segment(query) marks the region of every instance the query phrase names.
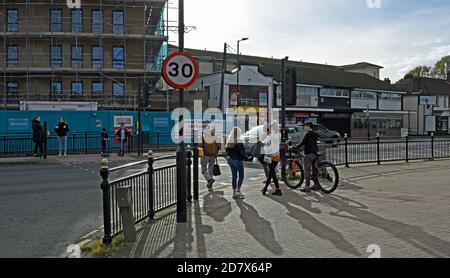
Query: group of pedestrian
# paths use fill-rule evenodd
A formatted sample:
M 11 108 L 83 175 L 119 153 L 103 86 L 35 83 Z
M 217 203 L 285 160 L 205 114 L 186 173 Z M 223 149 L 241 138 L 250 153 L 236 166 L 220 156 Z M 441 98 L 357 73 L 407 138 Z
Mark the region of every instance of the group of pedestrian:
M 44 141 L 46 136 L 45 131 L 41 123 L 41 118 L 38 114 L 32 121 L 32 139 L 34 143 L 34 147 L 33 154 L 34 157 L 42 157 L 44 153 Z M 58 142 L 58 156 L 67 156 L 67 139 L 70 128 L 65 119 L 61 117 L 56 125 L 55 124 L 54 130 L 57 136 Z M 125 150 L 126 145 L 130 136 L 130 132 L 126 128 L 124 124 L 122 123 L 116 134 L 119 142 L 120 148 L 118 154 L 120 156 L 124 156 Z M 106 129 L 107 128 L 103 128 L 101 134 L 101 156 L 108 156 L 107 151 L 108 133 Z
M 42 157 L 44 152 L 43 147 L 46 134 L 44 129 L 41 124 L 41 119 L 39 115 L 32 120 L 32 139 L 35 144 L 33 154 L 34 157 Z M 65 118 L 60 118 L 57 124 L 54 129 L 58 137 L 59 156 L 67 156 L 67 135 L 70 130 L 67 124 L 64 119 Z
M 245 199 L 245 195 L 241 191 L 245 175 L 244 161 L 250 161 L 252 157 L 260 162 L 263 166 L 266 178 L 264 182 L 264 186 L 261 190 L 262 195 L 266 195 L 269 187 L 273 182 L 275 189 L 271 195 L 278 196 L 282 196 L 282 192 L 279 185 L 279 181 L 277 175 L 277 167 L 281 159 L 280 150 L 281 136 L 278 121 L 273 121 L 268 128 L 264 124 L 264 132 L 253 147 L 251 153 L 251 157 L 247 155 L 245 148 L 241 140 L 241 130 L 237 127 L 233 128 L 226 141 L 225 146 L 227 161 L 232 173 L 232 178 L 231 182 L 233 193 L 233 198 L 238 199 Z M 202 148 L 203 154 L 201 161 L 202 173 L 206 180 L 208 190 L 213 191 L 212 186 L 214 182 L 214 167 L 218 167 L 217 162 L 221 146 L 217 143 L 217 139 L 212 128 L 209 124 L 203 131 L 202 142 L 200 146 Z M 311 190 L 317 190 L 316 186 L 310 187 L 311 175 L 311 170 L 313 162 L 317 158 L 318 148 L 318 135 L 313 131 L 313 123 L 306 123 L 304 127 L 305 135 L 301 143 L 296 146 L 298 149 L 304 147 L 305 155 L 305 185 L 301 189 L 302 192 L 308 192 Z

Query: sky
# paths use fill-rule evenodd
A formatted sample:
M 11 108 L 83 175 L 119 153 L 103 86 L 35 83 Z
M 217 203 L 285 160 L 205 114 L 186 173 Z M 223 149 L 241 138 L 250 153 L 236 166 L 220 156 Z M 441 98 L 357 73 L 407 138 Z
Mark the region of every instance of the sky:
M 380 79 L 389 78 L 394 82 L 400 79 L 411 69 L 419 65 L 432 65 L 443 56 L 450 55 L 450 0 L 234 0 L 185 0 L 185 25 L 197 27 L 185 35 L 185 47 L 218 51 L 223 51 L 223 44 L 226 42 L 236 49 L 237 40 L 247 36 L 251 39 L 240 44 L 241 54 L 278 58 L 288 56 L 290 60 L 336 65 L 342 65 L 365 61 L 382 66 Z M 170 0 L 169 25 L 176 26 L 178 18 L 178 0 Z M 177 44 L 178 35 L 175 30 L 169 33 L 170 42 Z

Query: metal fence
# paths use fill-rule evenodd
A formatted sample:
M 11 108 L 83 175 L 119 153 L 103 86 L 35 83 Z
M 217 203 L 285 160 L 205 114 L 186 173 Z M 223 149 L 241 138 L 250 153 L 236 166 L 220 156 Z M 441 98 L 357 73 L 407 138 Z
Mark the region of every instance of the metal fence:
M 4 134 L 0 134 L 0 157 L 27 156 L 31 156 L 33 153 L 35 143 L 33 142 L 31 133 L 6 133 Z M 67 137 L 67 152 L 74 154 L 96 154 L 101 152 L 101 135 L 98 133 L 70 133 Z M 145 132 L 143 135 L 143 145 L 152 148 L 160 150 L 162 148 L 175 145 L 172 141 L 170 133 L 150 132 Z M 48 155 L 58 154 L 59 150 L 58 141 L 58 137 L 55 134 L 45 137 L 46 142 L 47 141 L 45 150 Z M 108 134 L 107 151 L 111 153 L 117 152 L 120 148 L 120 145 L 114 133 Z M 137 136 L 128 137 L 126 148 L 128 152 L 134 152 L 137 145 Z
M 387 137 L 365 138 L 348 140 L 350 139 L 344 137 L 344 142 L 332 147 L 326 148 L 325 159 L 330 161 L 337 165 L 343 165 L 348 166 L 352 164 L 369 163 L 374 163 L 381 164 L 382 162 L 420 160 L 440 158 L 450 158 L 450 138 L 445 138 L 437 139 L 433 135 L 423 138 L 412 139 L 408 137 L 399 138 Z
M 150 150 L 148 159 L 109 169 L 107 160 L 102 160 L 102 167 L 100 173 L 103 180 L 101 184 L 101 188 L 103 192 L 104 237 L 103 242 L 107 244 L 111 243 L 112 238 L 123 230 L 119 207 L 117 201 L 117 190 L 119 187 L 130 186 L 132 195 L 132 207 L 135 223 L 154 218 L 155 213 L 177 204 L 177 166 L 173 160 L 177 156 L 167 156 L 158 158 L 154 158 Z M 109 181 L 109 175 L 112 173 L 130 169 L 140 165 L 147 165 L 147 169 L 134 174 L 122 177 Z M 190 188 L 191 157 L 192 153 L 189 149 L 187 153 L 188 167 L 188 187 Z M 162 162 L 166 164 L 160 167 L 154 167 L 154 162 Z

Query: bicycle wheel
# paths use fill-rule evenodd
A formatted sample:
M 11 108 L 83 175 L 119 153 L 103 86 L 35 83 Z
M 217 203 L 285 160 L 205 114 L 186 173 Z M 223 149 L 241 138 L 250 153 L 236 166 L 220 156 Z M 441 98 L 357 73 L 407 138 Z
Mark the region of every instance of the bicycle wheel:
M 283 169 L 284 173 L 283 174 L 283 179 L 286 185 L 291 188 L 295 189 L 299 188 L 302 184 L 304 180 L 304 172 L 303 168 L 297 159 L 288 159 L 284 168 Z
M 333 193 L 337 188 L 339 183 L 339 174 L 337 169 L 333 163 L 327 161 L 323 161 L 318 164 L 318 169 L 317 178 L 318 184 L 322 192 L 329 194 Z

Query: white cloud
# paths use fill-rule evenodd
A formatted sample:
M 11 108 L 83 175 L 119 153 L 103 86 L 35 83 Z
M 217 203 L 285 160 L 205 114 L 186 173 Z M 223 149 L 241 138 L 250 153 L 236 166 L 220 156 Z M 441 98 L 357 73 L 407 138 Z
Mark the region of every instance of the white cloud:
M 224 41 L 236 49 L 236 41 L 243 37 L 250 37 L 250 40 L 241 44 L 241 51 L 245 54 L 279 58 L 287 56 L 294 60 L 333 64 L 346 64 L 363 61 L 379 64 L 385 67 L 381 75 L 396 80 L 401 79 L 406 71 L 418 65 L 434 63 L 437 59 L 450 53 L 450 39 L 448 33 L 450 22 L 448 15 L 450 11 L 450 5 L 438 7 L 421 2 L 419 6 L 412 6 L 418 1 L 407 1 L 403 4 L 393 0 L 383 0 L 382 9 L 367 9 L 366 0 L 341 0 L 337 1 L 321 0 L 231 0 L 226 1 L 214 0 L 185 0 L 185 25 L 195 25 L 197 30 L 185 35 L 185 47 L 222 51 Z M 176 21 L 177 15 L 175 9 L 168 18 Z M 171 40 L 176 39 L 178 34 L 171 33 Z

